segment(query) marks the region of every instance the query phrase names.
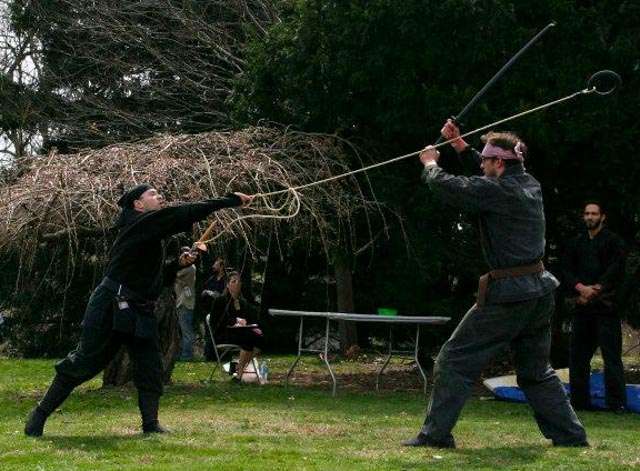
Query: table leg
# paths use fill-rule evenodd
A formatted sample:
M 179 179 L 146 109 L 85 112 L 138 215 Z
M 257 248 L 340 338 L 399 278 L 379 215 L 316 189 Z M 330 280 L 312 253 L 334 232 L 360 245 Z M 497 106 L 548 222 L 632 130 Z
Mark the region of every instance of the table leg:
M 389 362 L 392 356 L 393 337 L 392 336 L 392 326 L 390 323 L 389 328 L 389 337 L 388 350 L 388 354 L 382 366 L 378 372 L 376 378 L 376 391 L 379 391 L 380 378 Z
M 328 349 L 329 343 L 330 325 L 330 321 L 328 317 L 326 319 L 325 342 L 323 359 L 330 373 L 333 382 L 332 395 L 334 398 L 336 394 L 337 384 L 336 378 L 332 370 L 328 360 Z
M 288 371 L 286 377 L 285 383 L 285 387 L 288 387 L 290 377 L 293 371 L 300 359 L 301 355 L 303 340 L 303 330 L 304 318 L 300 316 L 299 337 L 298 346 L 298 350 L 296 358 L 294 362 Z
M 427 378 L 425 373 L 419 361 L 418 355 L 419 349 L 420 324 L 416 324 L 417 328 L 416 332 L 414 352 L 414 359 L 417 365 L 423 380 L 423 391 L 426 396 L 427 393 Z

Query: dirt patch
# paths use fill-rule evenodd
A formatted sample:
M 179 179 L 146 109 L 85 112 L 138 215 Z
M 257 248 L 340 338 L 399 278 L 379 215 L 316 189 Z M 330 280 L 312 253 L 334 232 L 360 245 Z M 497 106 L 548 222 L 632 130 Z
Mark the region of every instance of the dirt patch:
M 333 360 L 332 367 L 336 376 L 338 389 L 354 392 L 368 392 L 375 391 L 377 373 L 383 362 L 377 360 L 366 362 Z M 416 363 L 412 363 L 391 365 L 386 369 L 380 379 L 380 390 L 394 392 L 419 392 L 423 391 L 423 384 Z M 297 387 L 310 388 L 332 388 L 332 382 L 328 371 L 321 364 L 311 368 L 296 368 L 289 382 Z M 474 386 L 473 392 L 474 396 L 485 396 L 491 393 L 483 385 L 483 380 L 491 377 L 515 374 L 509 360 L 497 361 L 484 370 L 480 378 Z M 640 366 L 634 365 L 626 368 L 625 377 L 627 384 L 640 384 Z M 277 384 L 285 384 L 286 370 L 270 373 L 269 382 Z M 431 369 L 425 369 L 428 390 L 432 387 L 433 377 Z
M 332 365 L 336 377 L 338 390 L 354 392 L 371 392 L 376 390 L 376 376 L 383 362 L 377 361 L 366 363 L 350 361 L 339 361 Z M 387 367 L 380 377 L 380 391 L 397 392 L 423 392 L 423 382 L 416 364 L 412 362 L 405 365 L 395 365 Z M 302 369 L 295 370 L 290 379 L 290 384 L 304 388 L 324 388 L 331 389 L 332 383 L 329 373 L 325 368 Z M 270 373 L 269 382 L 277 384 L 285 384 L 286 371 Z M 483 375 L 474 388 L 474 394 L 480 395 L 488 393 L 482 384 Z M 425 371 L 427 378 L 427 388 L 431 389 L 433 378 L 431 369 Z

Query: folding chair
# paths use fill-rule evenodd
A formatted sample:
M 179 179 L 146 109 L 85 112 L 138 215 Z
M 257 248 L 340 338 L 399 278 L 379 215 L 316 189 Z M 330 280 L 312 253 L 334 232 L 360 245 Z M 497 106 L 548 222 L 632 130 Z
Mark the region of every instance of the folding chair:
M 211 323 L 211 314 L 207 314 L 206 319 L 206 326 L 212 343 L 212 347 L 216 358 L 216 361 L 210 374 L 208 379 L 208 383 L 212 381 L 216 370 L 219 368 L 223 376 L 225 376 L 225 372 L 222 366 L 222 360 L 227 354 L 235 352 L 240 352 L 241 348 L 238 344 L 217 344 L 215 340 L 214 333 Z M 257 381 L 260 382 L 260 375 L 255 355 L 252 359 L 252 363 L 254 371 L 253 372 L 244 370 L 243 376 L 247 374 L 256 376 Z

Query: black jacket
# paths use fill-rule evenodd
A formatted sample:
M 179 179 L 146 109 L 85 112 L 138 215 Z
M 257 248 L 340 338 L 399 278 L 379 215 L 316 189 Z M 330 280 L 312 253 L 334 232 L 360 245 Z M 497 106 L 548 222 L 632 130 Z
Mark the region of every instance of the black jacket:
M 159 295 L 163 284 L 163 275 L 174 275 L 178 268 L 177 264 L 169 267 L 163 266 L 165 257 L 163 239 L 178 233 L 189 231 L 194 223 L 204 219 L 216 210 L 242 205 L 240 198 L 234 194 L 223 198 L 175 206 L 142 213 L 132 210 L 125 210 L 119 222 L 119 232 L 110 252 L 110 257 L 105 276 L 112 280 L 125 286 L 149 301 L 155 301 Z
M 243 297 L 239 297 L 239 309 L 237 309 L 231 295 L 228 292 L 214 300 L 213 305 L 212 325 L 215 338 L 226 338 L 228 335 L 227 327 L 233 326 L 236 322 L 236 318 L 242 318 L 246 320 L 249 325 L 257 322 L 257 308 Z
M 610 314 L 615 311 L 615 301 L 618 289 L 623 281 L 625 272 L 625 248 L 623 240 L 616 234 L 604 227 L 592 240 L 586 230 L 570 241 L 565 248 L 563 259 L 563 281 L 569 296 L 574 297 L 578 296 L 575 286 L 579 283 L 586 285 L 602 284 L 602 291 L 594 301 L 584 306 L 577 306 L 577 310 L 587 312 Z

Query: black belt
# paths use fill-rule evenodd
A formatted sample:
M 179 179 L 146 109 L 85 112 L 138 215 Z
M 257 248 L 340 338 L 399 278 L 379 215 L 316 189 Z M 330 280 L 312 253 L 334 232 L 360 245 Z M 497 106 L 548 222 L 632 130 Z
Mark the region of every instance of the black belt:
M 150 303 L 154 302 L 147 299 L 118 282 L 112 280 L 107 277 L 104 277 L 100 285 L 103 286 L 111 291 L 115 294 L 120 295 L 129 300 L 140 303 Z

